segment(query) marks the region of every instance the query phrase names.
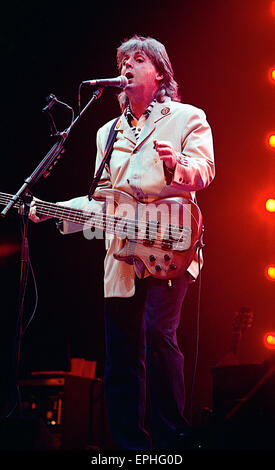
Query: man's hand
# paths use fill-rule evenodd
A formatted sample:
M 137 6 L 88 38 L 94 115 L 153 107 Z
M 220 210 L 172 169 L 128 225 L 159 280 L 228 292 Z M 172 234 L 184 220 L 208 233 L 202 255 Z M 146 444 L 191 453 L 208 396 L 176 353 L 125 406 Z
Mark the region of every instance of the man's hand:
M 30 205 L 29 215 L 29 219 L 33 222 L 38 223 L 46 220 L 50 218 L 52 217 L 50 217 L 41 215 L 39 218 L 36 214 L 36 202 L 40 201 L 39 199 L 35 198 L 34 197 Z M 19 210 L 19 213 L 22 214 L 24 213 L 24 205 L 22 205 Z
M 157 152 L 158 152 L 159 156 L 159 157 L 165 164 L 168 169 L 173 170 L 174 170 L 175 167 L 177 162 L 177 156 L 173 146 L 171 142 L 169 141 L 162 141 L 154 140 L 154 147 Z
M 33 199 L 30 205 L 29 215 L 29 219 L 36 223 L 41 222 L 41 218 L 36 215 L 36 201 L 38 201 L 38 199 L 33 198 Z

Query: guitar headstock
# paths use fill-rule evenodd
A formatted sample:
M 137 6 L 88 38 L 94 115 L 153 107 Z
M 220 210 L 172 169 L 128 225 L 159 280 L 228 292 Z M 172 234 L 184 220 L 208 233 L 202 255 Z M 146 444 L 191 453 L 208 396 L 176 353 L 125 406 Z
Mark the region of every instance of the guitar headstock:
M 235 313 L 233 321 L 233 328 L 234 332 L 238 332 L 243 333 L 249 328 L 252 326 L 254 315 L 252 310 L 248 307 L 240 307 L 238 311 L 236 312 Z

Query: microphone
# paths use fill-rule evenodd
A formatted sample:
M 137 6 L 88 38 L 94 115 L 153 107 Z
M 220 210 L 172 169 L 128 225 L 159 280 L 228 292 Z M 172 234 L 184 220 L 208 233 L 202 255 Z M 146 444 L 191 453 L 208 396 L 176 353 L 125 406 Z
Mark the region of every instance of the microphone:
M 47 96 L 46 100 L 48 104 L 42 109 L 42 112 L 50 111 L 50 110 L 54 105 L 57 101 L 57 99 L 55 95 L 51 94 L 48 96 Z
M 51 109 L 54 105 L 56 103 L 66 107 L 67 108 L 71 110 L 73 109 L 65 103 L 62 102 L 58 100 L 56 96 L 54 94 L 50 94 L 50 95 L 46 97 L 46 100 L 48 104 L 42 109 L 42 112 L 50 111 Z
M 128 83 L 128 79 L 124 76 L 122 75 L 115 78 L 104 79 L 100 79 L 83 81 L 82 84 L 87 84 L 93 86 L 95 85 L 101 87 L 108 87 L 108 86 L 112 87 L 125 88 Z

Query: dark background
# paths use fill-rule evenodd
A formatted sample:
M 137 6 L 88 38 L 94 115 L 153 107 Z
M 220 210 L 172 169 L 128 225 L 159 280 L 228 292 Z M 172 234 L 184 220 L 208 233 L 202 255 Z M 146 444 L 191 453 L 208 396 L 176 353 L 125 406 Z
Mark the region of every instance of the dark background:
M 202 408 L 212 406 L 212 383 L 211 366 L 231 349 L 233 314 L 242 306 L 249 306 L 254 312 L 253 324 L 240 345 L 240 362 L 245 363 L 261 362 L 271 355 L 262 342 L 265 331 L 275 330 L 274 307 L 274 283 L 264 278 L 265 265 L 275 262 L 274 237 L 274 215 L 264 212 L 265 199 L 275 194 L 275 153 L 266 146 L 266 134 L 275 130 L 274 87 L 268 80 L 268 70 L 274 63 L 275 18 L 271 13 L 271 0 L 215 0 L 149 1 L 137 2 L 7 2 L 1 8 L 1 178 L 0 191 L 10 193 L 16 192 L 54 143 L 49 134 L 48 122 L 42 110 L 50 93 L 77 109 L 78 86 L 82 80 L 117 76 L 115 51 L 124 38 L 137 34 L 153 36 L 165 44 L 172 63 L 183 101 L 204 109 L 213 131 L 216 162 L 216 178 L 209 188 L 197 196 L 206 228 L 202 279 L 198 367 L 193 397 L 194 420 L 200 421 Z M 97 375 L 102 376 L 104 369 L 104 330 L 102 309 L 104 242 L 100 240 L 87 241 L 81 233 L 62 237 L 52 221 L 40 224 L 31 224 L 29 234 L 30 254 L 38 288 L 39 300 L 35 316 L 23 339 L 20 362 L 20 375 L 25 376 L 36 370 L 63 370 L 69 367 L 68 357 L 80 357 L 98 361 Z M 67 151 L 51 176 L 40 181 L 32 191 L 37 197 L 50 201 L 59 201 L 87 193 L 94 167 L 96 130 L 104 123 L 120 113 L 114 89 L 105 89 L 101 99 L 94 103 L 72 133 L 67 143 Z M 1 309 L 1 393 L 5 402 L 11 365 L 11 353 L 18 307 L 18 297 L 21 239 L 17 212 L 13 209 L 5 219 L 0 219 Z M 197 321 L 198 282 L 188 292 L 179 331 L 179 341 L 186 358 L 187 415 L 195 360 Z M 24 310 L 24 325 L 33 311 L 35 297 L 31 275 Z M 60 131 L 68 125 L 70 114 L 59 111 L 57 117 Z M 91 90 L 83 90 L 83 103 L 91 97 Z

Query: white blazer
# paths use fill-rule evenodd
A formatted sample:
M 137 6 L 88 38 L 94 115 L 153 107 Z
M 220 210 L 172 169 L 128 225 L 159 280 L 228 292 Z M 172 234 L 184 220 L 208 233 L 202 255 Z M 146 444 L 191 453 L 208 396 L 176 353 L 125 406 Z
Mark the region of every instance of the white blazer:
M 151 202 L 156 199 L 174 196 L 179 196 L 194 200 L 196 191 L 206 188 L 214 178 L 215 174 L 213 143 L 211 130 L 206 118 L 204 111 L 191 105 L 175 102 L 167 98 L 164 103 L 156 103 L 143 127 L 137 142 L 133 132 L 130 127 L 123 113 L 117 124 L 117 138 L 115 142 L 109 166 L 104 169 L 99 187 L 114 188 L 126 192 L 142 202 Z M 109 237 L 104 266 L 104 297 L 129 297 L 133 295 L 135 290 L 134 282 L 135 274 L 139 274 L 133 265 L 114 259 L 113 254 L 117 252 L 121 246 L 121 240 L 116 237 Z M 163 168 L 163 163 L 159 158 L 153 143 L 154 139 L 170 141 L 177 153 L 177 162 L 171 183 L 167 184 Z M 102 210 L 103 203 L 95 200 L 89 201 L 87 196 L 83 196 L 59 203 L 70 207 L 94 211 Z M 97 135 L 97 144 L 96 171 L 102 159 L 110 129 L 114 119 L 99 129 Z M 83 229 L 78 224 L 64 222 L 62 233 L 71 233 Z M 198 274 L 198 261 L 196 255 L 188 268 L 191 275 L 196 278 Z

